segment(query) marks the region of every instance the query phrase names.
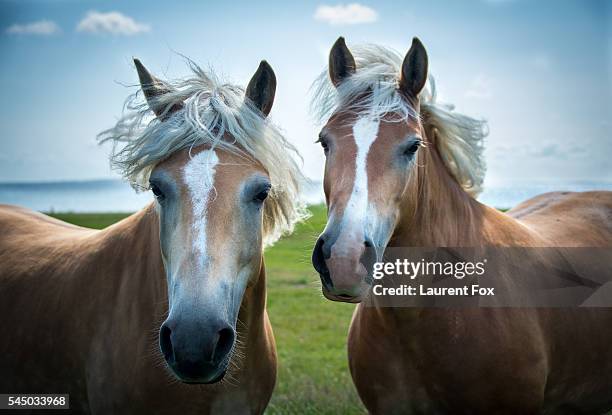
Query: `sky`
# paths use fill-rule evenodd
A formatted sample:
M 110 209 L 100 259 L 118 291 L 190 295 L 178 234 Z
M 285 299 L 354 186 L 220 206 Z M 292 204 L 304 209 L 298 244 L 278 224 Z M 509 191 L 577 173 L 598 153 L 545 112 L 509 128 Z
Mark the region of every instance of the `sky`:
M 349 44 L 376 43 L 407 53 L 413 36 L 418 36 L 427 48 L 431 72 L 435 76 L 441 100 L 455 105 L 457 111 L 488 120 L 490 133 L 486 141 L 487 183 L 511 183 L 525 181 L 612 181 L 612 3 L 605 0 L 555 0 L 374 1 L 344 2 L 229 1 L 219 2 L 195 1 L 152 2 L 148 1 L 0 0 L 0 164 L 0 182 L 82 180 L 118 177 L 108 166 L 109 145 L 98 146 L 95 135 L 112 126 L 121 114 L 125 98 L 138 87 L 132 57 L 137 57 L 160 78 L 174 78 L 189 75 L 181 53 L 204 67 L 211 66 L 226 79 L 245 86 L 263 58 L 273 66 L 279 83 L 271 117 L 303 155 L 305 173 L 314 180 L 322 177 L 324 158 L 316 139 L 320 128 L 309 114 L 309 85 L 325 67 L 330 46 L 342 34 Z

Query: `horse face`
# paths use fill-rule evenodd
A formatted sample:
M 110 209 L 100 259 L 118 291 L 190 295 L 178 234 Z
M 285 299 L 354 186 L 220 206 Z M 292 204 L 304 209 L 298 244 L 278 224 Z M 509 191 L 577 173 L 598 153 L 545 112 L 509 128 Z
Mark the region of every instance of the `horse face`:
M 380 258 L 393 233 L 399 217 L 400 205 L 409 182 L 410 172 L 416 161 L 421 142 L 420 130 L 418 122 L 405 123 L 376 120 L 365 117 L 356 118 L 337 113 L 322 130 L 320 138 L 326 155 L 324 187 L 328 209 L 328 223 L 317 241 L 313 254 L 313 264 L 321 276 L 324 295 L 329 299 L 339 301 L 358 302 L 369 285 L 368 271 L 374 261 Z
M 271 186 L 269 176 L 261 164 L 244 154 L 222 150 L 222 144 L 215 149 L 203 145 L 178 151 L 155 167 L 150 176 L 150 187 L 155 195 L 160 226 L 160 245 L 167 278 L 169 313 L 160 329 L 159 338 L 160 348 L 169 366 L 178 379 L 187 383 L 212 383 L 221 380 L 228 369 L 236 344 L 238 315 L 248 286 L 259 276 L 262 270 L 262 227 L 263 205 Z M 265 118 L 270 112 L 275 95 L 276 77 L 267 61 L 262 61 L 246 88 L 244 102 Z M 134 60 L 144 95 L 150 108 L 163 123 L 175 112 L 184 108 L 184 103 L 163 104 L 163 95 L 173 92 L 173 88 L 151 74 L 138 59 Z M 233 143 L 236 139 L 227 132 L 223 139 Z
M 227 152 L 200 147 L 179 152 L 157 166 L 150 177 L 151 188 L 156 196 L 159 217 L 161 250 L 167 276 L 169 315 L 160 330 L 160 347 L 169 366 L 180 380 L 191 383 L 211 383 L 221 379 L 228 367 L 236 341 L 236 325 L 245 290 L 259 275 L 262 264 L 262 214 L 264 201 L 270 188 L 270 181 L 264 169 L 257 163 Z
M 354 99 L 359 102 L 347 102 L 337 109 L 321 131 L 320 140 L 326 155 L 324 187 L 328 209 L 328 223 L 317 241 L 313 252 L 312 261 L 321 278 L 323 294 L 330 300 L 359 303 L 371 284 L 369 269 L 373 262 L 382 259 L 382 255 L 392 236 L 399 219 L 400 206 L 411 181 L 410 177 L 417 160 L 422 141 L 420 122 L 417 115 L 418 107 L 418 94 L 424 85 L 427 74 L 427 58 L 422 44 L 416 38 L 404 61 L 398 85 L 401 94 L 415 110 L 413 115 L 407 118 L 394 113 L 380 114 L 374 107 L 363 111 L 364 105 L 361 101 L 367 98 L 368 90 Z M 329 61 L 329 72 L 332 83 L 337 87 L 347 88 L 343 83 L 359 69 L 341 37 L 332 48 Z

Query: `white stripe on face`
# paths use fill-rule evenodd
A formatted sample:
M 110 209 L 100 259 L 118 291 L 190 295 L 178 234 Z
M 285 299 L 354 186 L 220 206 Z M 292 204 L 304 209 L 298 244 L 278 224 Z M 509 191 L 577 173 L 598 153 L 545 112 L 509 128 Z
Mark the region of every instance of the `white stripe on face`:
M 215 168 L 219 160 L 214 150 L 204 150 L 191 158 L 184 168 L 184 180 L 190 193 L 191 197 L 193 213 L 193 229 L 194 233 L 193 242 L 193 246 L 194 252 L 200 253 L 198 262 L 200 266 L 204 267 L 204 261 L 206 257 L 207 235 L 206 236 L 207 220 L 206 215 L 211 191 L 214 183 Z
M 350 239 L 357 238 L 364 238 L 368 206 L 368 188 L 367 165 L 367 155 L 372 144 L 377 138 L 379 126 L 379 121 L 368 117 L 360 117 L 353 126 L 353 135 L 357 150 L 355 165 L 355 177 L 352 192 L 345 208 L 342 226 L 344 230 L 332 248 L 335 254 L 342 255 L 346 249 L 354 242 Z

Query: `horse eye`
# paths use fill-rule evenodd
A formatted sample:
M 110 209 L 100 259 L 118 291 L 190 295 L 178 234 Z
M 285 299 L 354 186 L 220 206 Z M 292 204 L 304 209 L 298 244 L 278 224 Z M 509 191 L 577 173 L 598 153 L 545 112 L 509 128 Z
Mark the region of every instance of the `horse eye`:
M 328 145 L 328 143 L 321 137 L 315 142 L 320 143 L 320 144 L 326 154 L 327 154 L 328 150 L 329 150 Z
M 255 195 L 254 200 L 259 203 L 263 203 L 264 201 L 268 196 L 270 190 L 269 188 L 265 188 L 267 189 L 261 191 Z
M 164 199 L 164 195 L 162 191 L 160 190 L 158 186 L 152 183 L 150 183 L 150 188 L 155 197 L 159 200 L 160 200 Z
M 412 156 L 418 149 L 421 145 L 421 142 L 419 141 L 415 141 L 407 147 L 404 151 L 404 155 L 407 156 Z

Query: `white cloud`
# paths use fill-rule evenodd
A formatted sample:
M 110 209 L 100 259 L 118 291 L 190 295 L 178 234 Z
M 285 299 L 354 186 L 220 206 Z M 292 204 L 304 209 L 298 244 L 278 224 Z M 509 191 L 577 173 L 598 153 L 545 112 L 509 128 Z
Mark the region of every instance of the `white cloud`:
M 102 34 L 106 33 L 116 35 L 122 35 L 129 36 L 151 31 L 149 25 L 137 22 L 130 17 L 116 11 L 105 13 L 94 11 L 89 11 L 86 15 L 78 24 L 76 28 L 77 32 L 81 32 L 97 34 Z
M 25 35 L 36 35 L 47 36 L 59 33 L 61 30 L 59 26 L 55 22 L 48 20 L 42 20 L 38 21 L 25 24 L 14 24 L 10 26 L 6 29 L 6 33 L 10 34 Z
M 483 74 L 478 74 L 471 82 L 469 88 L 465 93 L 465 97 L 467 98 L 484 100 L 492 98 L 492 79 Z
M 314 16 L 315 20 L 326 22 L 332 25 L 345 25 L 367 23 L 375 22 L 378 18 L 378 13 L 372 8 L 356 3 L 352 3 L 350 4 L 341 4 L 333 6 L 329 5 L 321 5 L 317 7 Z

